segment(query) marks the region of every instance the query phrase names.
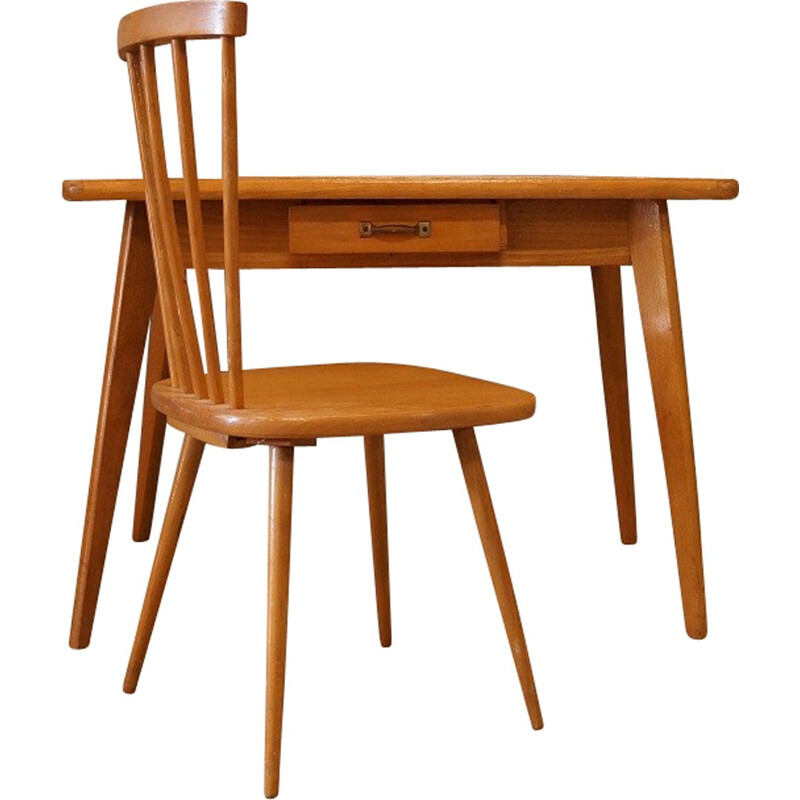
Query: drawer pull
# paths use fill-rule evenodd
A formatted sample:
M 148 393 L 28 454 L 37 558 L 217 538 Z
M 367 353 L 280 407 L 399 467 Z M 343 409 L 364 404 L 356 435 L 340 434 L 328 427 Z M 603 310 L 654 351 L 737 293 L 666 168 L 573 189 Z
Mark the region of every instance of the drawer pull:
M 361 221 L 359 224 L 359 236 L 362 238 L 370 238 L 375 234 L 415 234 L 420 238 L 431 238 L 431 221 L 421 221 L 415 224 L 389 224 L 375 225 L 368 221 Z

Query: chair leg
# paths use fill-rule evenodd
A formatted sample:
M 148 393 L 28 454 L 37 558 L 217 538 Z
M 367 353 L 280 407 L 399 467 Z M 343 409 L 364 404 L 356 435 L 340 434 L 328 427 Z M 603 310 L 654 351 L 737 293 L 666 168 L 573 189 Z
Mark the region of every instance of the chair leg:
M 184 440 L 160 538 L 157 549 L 136 634 L 122 690 L 130 694 L 135 692 L 167 580 L 205 445 L 200 441 L 187 435 Z
M 391 624 L 389 568 L 386 489 L 384 439 L 382 435 L 364 436 L 365 455 L 371 529 L 374 575 L 380 642 L 383 647 L 390 647 L 392 639 Z
M 264 795 L 268 798 L 277 797 L 279 786 L 282 725 L 285 677 L 291 526 L 294 448 L 290 446 L 270 446 L 268 598 L 265 749 Z
M 543 722 L 523 630 L 508 568 L 474 430 L 470 428 L 453 430 L 456 445 L 469 495 L 495 592 L 500 609 L 531 723 L 534 729 L 542 729 Z
M 609 436 L 621 539 L 624 544 L 635 544 L 637 539 L 634 482 L 626 357 L 620 268 L 612 266 L 591 267 L 594 292 L 599 346 Z

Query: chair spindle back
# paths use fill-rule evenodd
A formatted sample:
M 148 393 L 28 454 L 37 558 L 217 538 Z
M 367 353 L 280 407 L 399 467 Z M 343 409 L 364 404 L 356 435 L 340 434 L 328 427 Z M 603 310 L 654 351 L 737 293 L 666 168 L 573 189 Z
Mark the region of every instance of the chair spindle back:
M 169 3 L 136 11 L 120 20 L 118 36 L 119 55 L 128 65 L 154 256 L 171 379 L 175 387 L 196 396 L 242 408 L 243 392 L 239 265 L 238 162 L 236 94 L 235 37 L 245 35 L 247 7 L 243 2 L 203 1 Z M 223 229 L 227 347 L 227 393 L 223 385 L 210 284 L 199 188 L 186 43 L 188 39 L 221 38 L 222 50 L 222 143 Z M 188 226 L 191 260 L 196 275 L 206 366 L 205 372 L 190 298 L 167 169 L 154 48 L 165 43 L 171 46 L 183 176 L 182 181 Z

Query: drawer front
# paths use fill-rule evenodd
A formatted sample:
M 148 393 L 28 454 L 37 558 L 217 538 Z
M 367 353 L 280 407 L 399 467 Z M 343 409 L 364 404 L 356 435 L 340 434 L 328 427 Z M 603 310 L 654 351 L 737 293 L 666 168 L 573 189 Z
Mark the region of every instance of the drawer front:
M 493 203 L 448 203 L 432 204 L 393 203 L 389 204 L 312 204 L 293 206 L 289 208 L 289 248 L 291 253 L 307 254 L 466 252 L 492 252 L 501 250 L 500 207 Z

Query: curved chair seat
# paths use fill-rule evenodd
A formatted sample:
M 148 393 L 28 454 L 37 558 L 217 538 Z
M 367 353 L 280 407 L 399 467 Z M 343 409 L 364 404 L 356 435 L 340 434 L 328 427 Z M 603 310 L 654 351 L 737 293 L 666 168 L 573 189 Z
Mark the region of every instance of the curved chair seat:
M 430 368 L 380 363 L 344 363 L 247 370 L 243 372 L 244 408 L 237 408 L 200 399 L 171 386 L 168 380 L 155 384 L 152 393 L 153 404 L 176 426 L 244 438 L 285 440 L 453 429 L 514 421 L 531 417 L 535 409 L 535 397 L 528 392 L 500 384 Z

